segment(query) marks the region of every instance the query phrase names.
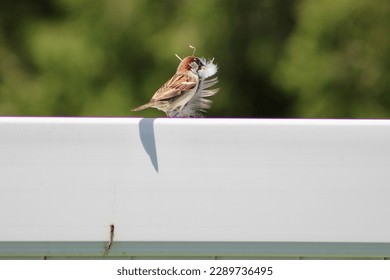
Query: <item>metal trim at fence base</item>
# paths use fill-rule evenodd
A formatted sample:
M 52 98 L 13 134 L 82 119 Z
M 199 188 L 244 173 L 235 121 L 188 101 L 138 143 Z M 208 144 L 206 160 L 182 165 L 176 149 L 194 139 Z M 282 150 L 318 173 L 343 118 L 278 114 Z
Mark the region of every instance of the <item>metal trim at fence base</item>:
M 365 258 L 382 259 L 390 257 L 390 243 L 356 243 L 302 242 L 115 242 L 108 253 L 105 252 L 105 242 L 0 242 L 0 259 L 25 258 L 76 258 L 108 259 L 112 258 L 121 259 L 173 259 L 171 258 L 194 259 L 273 259 L 325 258 L 342 259 Z

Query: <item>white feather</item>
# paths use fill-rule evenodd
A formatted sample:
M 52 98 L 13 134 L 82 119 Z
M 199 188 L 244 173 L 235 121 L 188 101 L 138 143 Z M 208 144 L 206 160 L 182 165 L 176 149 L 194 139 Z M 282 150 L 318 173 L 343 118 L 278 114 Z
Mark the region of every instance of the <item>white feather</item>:
M 206 79 L 216 74 L 218 69 L 217 65 L 213 63 L 213 59 L 208 61 L 204 58 L 200 58 L 201 62 L 206 66 L 202 69 L 201 69 L 198 71 L 199 75 L 202 79 Z
M 198 88 L 195 94 L 181 110 L 174 110 L 168 113 L 170 117 L 203 117 L 203 112 L 211 107 L 212 101 L 205 98 L 212 96 L 217 93 L 219 89 L 208 89 L 218 82 L 218 77 L 209 78 L 216 74 L 218 69 L 217 65 L 213 63 L 213 60 L 206 61 L 206 58 L 200 58 L 201 62 L 206 66 L 198 71 L 200 79 Z

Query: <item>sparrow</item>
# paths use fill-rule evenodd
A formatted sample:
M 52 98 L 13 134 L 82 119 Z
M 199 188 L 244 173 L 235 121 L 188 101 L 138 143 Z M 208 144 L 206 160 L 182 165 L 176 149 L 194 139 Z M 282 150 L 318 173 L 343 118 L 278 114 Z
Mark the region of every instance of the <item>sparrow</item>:
M 176 55 L 181 61 L 176 72 L 171 79 L 166 82 L 159 90 L 157 90 L 149 102 L 132 110 L 133 111 L 139 111 L 148 108 L 155 108 L 166 113 L 168 117 L 203 117 L 204 110 L 211 107 L 212 101 L 207 98 L 217 93 L 219 89 L 209 89 L 219 81 L 217 77 L 210 78 L 216 74 L 218 69 L 217 65 L 213 63 L 214 59 L 208 60 L 194 56 L 195 50 L 193 54 L 183 59 Z

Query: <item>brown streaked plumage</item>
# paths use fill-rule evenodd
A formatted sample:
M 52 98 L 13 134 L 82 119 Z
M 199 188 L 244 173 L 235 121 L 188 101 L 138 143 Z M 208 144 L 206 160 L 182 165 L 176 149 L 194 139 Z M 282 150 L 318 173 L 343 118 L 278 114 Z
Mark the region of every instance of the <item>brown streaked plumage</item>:
M 132 110 L 133 111 L 139 111 L 148 108 L 155 108 L 165 112 L 170 117 L 188 117 L 202 115 L 197 112 L 209 107 L 210 101 L 206 102 L 204 98 L 212 95 L 217 91 L 209 90 L 204 90 L 204 94 L 202 94 L 203 89 L 210 87 L 210 82 L 208 87 L 201 86 L 207 77 L 201 75 L 201 71 L 204 71 L 207 63 L 206 60 L 198 58 L 194 56 L 190 56 L 183 59 L 179 65 L 176 72 L 171 79 L 164 84 L 153 96 L 149 102 Z M 191 108 L 191 110 L 183 110 L 189 103 L 196 104 L 200 108 Z M 190 102 L 196 97 L 200 100 L 195 102 Z M 216 78 L 214 78 L 212 85 L 216 83 Z M 216 71 L 216 66 L 213 64 L 215 68 L 214 75 Z

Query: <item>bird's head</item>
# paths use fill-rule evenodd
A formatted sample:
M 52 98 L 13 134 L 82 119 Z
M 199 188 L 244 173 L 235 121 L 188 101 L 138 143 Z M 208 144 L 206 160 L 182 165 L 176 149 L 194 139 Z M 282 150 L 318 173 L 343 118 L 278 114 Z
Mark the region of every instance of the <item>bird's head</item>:
M 185 72 L 190 71 L 195 74 L 198 74 L 198 71 L 204 68 L 205 66 L 203 62 L 199 58 L 192 56 L 188 56 L 182 60 L 177 69 L 177 72 Z

